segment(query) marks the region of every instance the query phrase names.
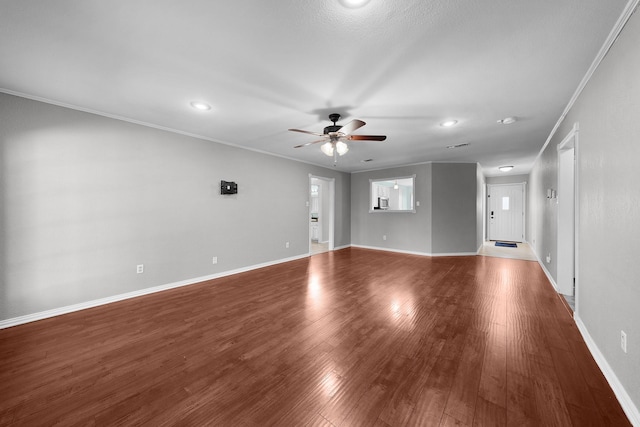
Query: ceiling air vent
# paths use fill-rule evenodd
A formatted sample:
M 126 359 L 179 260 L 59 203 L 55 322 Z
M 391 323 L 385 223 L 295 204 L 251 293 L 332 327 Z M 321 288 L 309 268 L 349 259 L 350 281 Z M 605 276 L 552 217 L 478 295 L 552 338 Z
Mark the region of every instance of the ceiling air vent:
M 468 143 L 463 143 L 459 144 L 447 146 L 448 149 L 456 149 L 468 146 L 471 145 Z

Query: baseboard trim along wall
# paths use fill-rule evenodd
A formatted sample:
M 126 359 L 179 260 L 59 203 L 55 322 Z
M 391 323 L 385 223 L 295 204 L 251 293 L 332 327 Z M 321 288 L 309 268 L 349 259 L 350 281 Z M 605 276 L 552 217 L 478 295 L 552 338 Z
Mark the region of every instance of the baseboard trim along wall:
M 578 314 L 574 312 L 574 320 L 592 356 L 602 372 L 617 398 L 626 415 L 634 426 L 640 426 L 640 413 L 629 396 L 605 358 L 602 354 L 589 333 L 587 328 L 581 320 Z M 558 292 L 557 284 L 545 266 L 538 254 L 533 250 L 539 264 L 556 292 Z
M 558 292 L 558 287 L 554 279 L 544 264 L 542 260 L 536 251 L 531 247 L 534 254 L 536 258 L 538 263 L 541 267 L 547 278 L 553 287 L 556 292 Z
M 103 305 L 128 299 L 172 289 L 232 275 L 265 267 L 309 257 L 309 253 L 249 266 L 205 276 L 188 279 L 181 281 L 153 287 L 85 302 L 62 307 L 8 319 L 0 321 L 0 329 L 3 329 L 23 324 L 57 316 Z
M 350 248 L 348 247 L 351 247 L 350 243 L 349 245 L 345 245 L 336 247 L 334 247 L 334 251 Z
M 392 252 L 406 254 L 424 256 L 432 257 L 453 256 L 473 256 L 477 255 L 477 252 L 468 252 L 446 253 L 430 253 L 389 248 L 384 247 L 380 247 L 361 245 L 355 245 L 353 244 L 350 246 L 358 248 L 376 250 Z
M 574 320 L 588 348 L 616 396 L 623 410 L 631 422 L 633 426 L 640 426 L 640 412 L 637 408 L 621 383 L 590 335 L 586 327 L 577 313 L 574 313 Z

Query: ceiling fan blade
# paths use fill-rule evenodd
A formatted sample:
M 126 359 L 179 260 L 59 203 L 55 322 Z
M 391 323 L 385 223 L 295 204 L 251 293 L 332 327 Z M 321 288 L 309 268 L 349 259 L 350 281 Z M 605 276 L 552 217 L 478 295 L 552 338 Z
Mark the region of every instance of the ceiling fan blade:
M 294 148 L 299 148 L 307 146 L 318 143 L 327 141 L 327 139 L 325 138 L 322 139 L 313 141 L 307 143 L 294 146 Z
M 319 136 L 324 136 L 324 134 L 313 132 L 308 131 L 304 130 L 296 129 L 289 129 L 287 130 L 297 132 L 304 133 Z
M 385 141 L 387 137 L 384 135 L 350 135 L 346 137 L 349 140 L 357 141 L 358 140 L 382 141 Z
M 366 124 L 365 122 L 357 119 L 355 119 L 340 128 L 338 131 L 346 135 L 348 135 Z

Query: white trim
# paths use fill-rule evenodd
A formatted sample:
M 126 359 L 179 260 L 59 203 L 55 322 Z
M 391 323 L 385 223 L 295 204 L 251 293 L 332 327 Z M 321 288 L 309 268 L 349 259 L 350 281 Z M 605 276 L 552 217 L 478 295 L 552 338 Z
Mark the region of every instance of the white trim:
M 536 258 L 538 263 L 541 267 L 547 278 L 553 287 L 556 293 L 558 292 L 558 287 L 554 279 L 546 267 L 537 253 L 534 247 L 530 245 L 530 247 Z
M 557 151 L 561 151 L 565 149 L 565 146 L 567 146 L 571 140 L 579 131 L 579 124 L 577 121 L 573 126 L 571 130 L 565 137 L 557 146 Z M 574 141 L 574 146 L 569 148 L 575 148 L 575 143 Z
M 574 123 L 575 133 L 574 158 L 574 195 L 575 199 L 574 204 L 574 270 L 574 284 L 575 288 L 574 303 L 575 306 L 574 311 L 579 314 L 580 310 L 580 276 L 579 272 L 580 268 L 580 187 L 580 178 L 579 167 L 580 163 L 579 134 L 579 123 Z
M 438 162 L 430 161 L 426 161 L 414 163 L 401 164 L 395 165 L 381 166 L 377 168 L 367 169 L 363 170 L 359 170 L 350 172 L 352 174 L 362 173 L 400 168 L 430 164 L 436 163 L 441 164 L 441 163 L 450 164 L 481 164 L 478 162 L 461 161 L 449 160 L 436 161 Z
M 48 104 L 112 119 L 126 122 L 163 131 L 208 141 L 262 154 L 320 167 L 323 169 L 336 170 L 347 173 L 351 173 L 347 170 L 339 169 L 334 165 L 333 169 L 328 166 L 271 152 L 224 141 L 205 136 L 151 123 L 125 117 L 95 110 L 46 98 L 28 94 L 0 87 L 0 93 L 2 93 Z
M 579 226 L 580 222 L 579 217 L 579 156 L 578 158 L 579 151 L 578 147 L 579 143 L 579 123 L 575 122 L 571 130 L 557 146 L 558 177 L 560 177 L 561 163 L 561 159 L 560 152 L 572 149 L 574 154 L 573 165 L 574 170 L 573 175 L 574 209 L 573 216 L 574 226 L 573 235 L 574 245 L 573 256 L 574 270 L 573 274 L 574 278 L 574 298 L 575 304 L 574 311 L 579 312 L 579 254 L 578 250 L 580 241 L 579 236 Z M 558 236 L 557 237 L 557 256 L 558 260 L 561 233 L 560 214 L 558 214 L 557 223 Z M 560 199 L 556 199 L 556 204 L 563 197 L 560 193 Z M 558 270 L 557 274 L 559 277 L 560 273 Z M 559 264 L 557 269 L 560 270 Z M 558 191 L 560 186 L 558 183 Z
M 432 161 L 424 161 L 426 162 L 408 163 L 408 164 L 381 166 L 376 168 L 354 171 L 350 173 L 352 174 L 363 173 L 385 170 L 415 166 L 430 164 L 434 162 Z
M 369 213 L 416 213 L 416 191 L 415 193 L 416 179 L 417 175 L 414 174 L 409 176 L 403 176 L 384 178 L 373 178 L 369 179 Z M 389 181 L 396 180 L 396 185 L 398 180 L 403 180 L 405 179 L 412 179 L 412 209 L 402 210 L 396 210 L 384 209 L 374 210 L 372 204 L 374 200 L 373 191 L 373 183 L 376 182 Z
M 3 329 L 23 324 L 57 316 L 103 305 L 171 289 L 203 282 L 244 272 L 309 257 L 309 253 L 304 254 L 291 257 L 226 271 L 210 275 L 193 278 L 167 284 L 103 298 L 53 309 L 8 319 L 0 321 L 0 329 Z
M 329 194 L 329 219 L 328 224 L 329 232 L 328 230 L 329 240 L 327 241 L 322 241 L 322 228 L 320 228 L 320 232 L 318 242 L 323 243 L 328 243 L 328 250 L 331 251 L 335 250 L 335 219 L 336 221 L 335 209 L 336 203 L 335 178 L 325 177 L 309 173 L 309 200 L 311 197 L 310 193 L 311 191 L 312 179 L 322 180 L 328 184 Z M 312 203 L 310 199 L 307 217 L 308 220 L 310 217 Z M 309 229 L 309 251 L 311 254 L 311 232 Z
M 613 45 L 629 19 L 632 15 L 640 2 L 640 0 L 629 0 L 625 8 L 615 24 L 591 65 L 575 91 L 561 115 L 552 129 L 548 137 L 532 164 L 534 166 L 545 150 L 558 129 L 584 89 L 600 64 Z
M 357 248 L 367 249 L 374 250 L 391 252 L 405 254 L 432 257 L 457 256 L 476 256 L 478 252 L 469 252 L 447 253 L 430 253 L 389 248 L 363 245 L 352 244 L 351 246 Z
M 633 426 L 640 426 L 640 412 L 634 404 L 632 399 L 628 394 L 609 364 L 590 335 L 587 328 L 582 321 L 577 312 L 574 315 L 574 320 L 587 346 L 593 357 L 612 389 L 626 415 Z

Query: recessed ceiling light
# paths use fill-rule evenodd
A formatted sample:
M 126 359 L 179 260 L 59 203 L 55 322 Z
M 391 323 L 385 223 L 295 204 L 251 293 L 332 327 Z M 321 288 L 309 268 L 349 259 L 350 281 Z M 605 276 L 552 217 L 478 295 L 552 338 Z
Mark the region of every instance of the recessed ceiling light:
M 212 109 L 210 108 L 212 107 L 208 104 L 204 102 L 198 101 L 194 101 L 189 104 L 194 108 L 198 110 L 205 111 Z
M 344 6 L 350 8 L 357 8 L 361 7 L 365 5 L 370 1 L 368 0 L 340 0 L 340 3 Z
M 506 118 L 498 120 L 497 123 L 506 125 L 514 123 L 518 120 L 517 119 L 516 117 L 506 117 Z
M 443 127 L 451 127 L 458 123 L 458 121 L 456 120 L 447 120 L 449 121 L 442 122 L 440 125 Z
M 514 167 L 515 166 L 502 166 L 498 168 L 500 171 L 505 172 L 511 171 Z

